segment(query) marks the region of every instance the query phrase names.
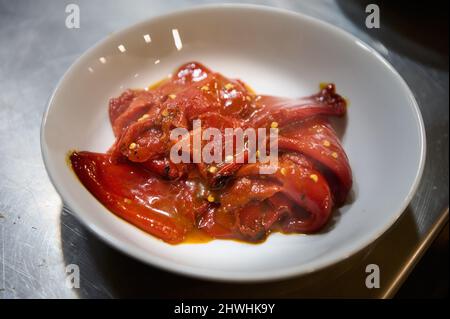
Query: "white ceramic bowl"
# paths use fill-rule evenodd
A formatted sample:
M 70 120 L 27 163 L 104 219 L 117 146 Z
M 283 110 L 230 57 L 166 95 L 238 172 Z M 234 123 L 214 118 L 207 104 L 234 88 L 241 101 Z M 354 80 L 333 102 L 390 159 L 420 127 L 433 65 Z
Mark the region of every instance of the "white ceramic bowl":
M 169 270 L 193 276 L 218 280 L 241 281 L 257 281 L 278 279 L 310 272 L 344 259 L 365 247 L 387 230 L 402 213 L 410 201 L 417 187 L 423 170 L 425 157 L 425 133 L 419 109 L 411 92 L 397 72 L 375 51 L 348 33 L 316 19 L 287 11 L 264 7 L 243 5 L 221 5 L 201 7 L 148 20 L 109 36 L 76 61 L 61 80 L 50 101 L 42 123 L 41 140 L 43 157 L 50 177 L 64 201 L 86 226 L 116 248 L 147 263 Z M 315 235 L 292 235 L 272 234 L 264 244 L 256 245 L 220 240 L 202 244 L 169 245 L 141 231 L 109 212 L 86 190 L 66 164 L 66 153 L 73 149 L 105 152 L 114 140 L 108 117 L 108 99 L 119 94 L 126 88 L 144 87 L 168 75 L 176 66 L 191 60 L 197 60 L 228 76 L 241 78 L 261 93 L 292 97 L 307 95 L 317 91 L 319 82 L 335 82 L 339 91 L 351 101 L 342 139 L 354 172 L 354 201 L 341 208 L 331 226 L 325 231 Z M 174 34 L 178 32 L 181 42 L 174 41 Z

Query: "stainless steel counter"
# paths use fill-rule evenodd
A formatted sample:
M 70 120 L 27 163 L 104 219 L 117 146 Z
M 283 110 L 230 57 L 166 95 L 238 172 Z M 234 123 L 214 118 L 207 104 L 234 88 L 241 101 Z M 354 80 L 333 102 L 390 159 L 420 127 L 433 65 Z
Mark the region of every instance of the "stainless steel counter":
M 363 23 L 365 18 L 363 1 L 343 0 L 329 0 L 291 1 L 287 0 L 243 1 L 281 7 L 318 17 L 350 32 L 371 45 L 393 64 L 412 89 L 421 108 L 427 131 L 428 157 L 423 180 L 413 201 L 397 224 L 369 248 L 341 263 L 311 275 L 279 282 L 247 285 L 221 284 L 181 277 L 150 267 L 121 254 L 103 243 L 88 231 L 66 210 L 48 178 L 41 159 L 39 136 L 41 119 L 48 98 L 58 80 L 79 55 L 105 36 L 143 19 L 178 9 L 214 1 L 124 1 L 74 1 L 14 1 L 0 0 L 0 298 L 196 297 L 392 297 L 448 218 L 448 116 L 449 112 L 448 37 L 448 21 L 441 32 L 426 33 L 429 27 L 437 27 L 435 18 L 427 19 L 421 14 L 411 23 L 416 13 L 407 6 L 400 8 L 388 8 L 386 2 L 381 2 L 381 30 L 366 29 Z M 79 4 L 81 12 L 81 28 L 69 30 L 65 26 L 65 7 L 68 2 Z M 365 266 L 370 263 L 378 264 L 381 272 L 381 289 L 367 289 L 365 285 Z M 81 287 L 73 290 L 66 285 L 66 265 L 74 263 L 80 265 Z M 437 14 L 430 11 L 425 14 Z

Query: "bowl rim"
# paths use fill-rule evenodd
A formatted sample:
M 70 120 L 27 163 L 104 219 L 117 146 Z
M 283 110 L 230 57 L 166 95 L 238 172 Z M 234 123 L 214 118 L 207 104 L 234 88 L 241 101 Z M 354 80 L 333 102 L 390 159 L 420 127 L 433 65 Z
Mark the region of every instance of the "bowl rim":
M 409 205 L 419 186 L 424 170 L 426 159 L 426 132 L 421 112 L 414 95 L 404 79 L 396 70 L 380 53 L 351 33 L 320 19 L 301 13 L 285 9 L 262 5 L 248 4 L 222 3 L 224 4 L 210 4 L 194 6 L 186 9 L 177 10 L 141 20 L 118 31 L 110 34 L 95 43 L 75 60 L 58 81 L 47 102 L 46 108 L 43 114 L 40 130 L 40 143 L 42 159 L 50 180 L 61 199 L 82 224 L 106 243 L 124 253 L 152 266 L 175 273 L 195 278 L 226 282 L 264 282 L 285 279 L 297 276 L 303 276 L 328 267 L 343 261 L 367 248 L 393 226 Z M 170 261 L 164 258 L 152 255 L 148 252 L 138 248 L 130 249 L 127 244 L 117 239 L 99 226 L 90 222 L 87 217 L 77 213 L 81 208 L 64 189 L 64 185 L 58 185 L 55 178 L 57 174 L 49 164 L 49 152 L 45 138 L 45 133 L 47 118 L 52 108 L 56 94 L 60 90 L 60 86 L 72 71 L 83 60 L 93 53 L 97 47 L 108 42 L 113 37 L 117 37 L 128 32 L 133 29 L 150 22 L 156 23 L 161 20 L 192 13 L 198 13 L 210 11 L 219 11 L 225 9 L 231 9 L 267 12 L 291 17 L 309 22 L 326 28 L 331 32 L 337 33 L 356 43 L 376 57 L 393 74 L 409 95 L 410 103 L 418 128 L 420 141 L 420 155 L 418 168 L 414 180 L 409 189 L 407 196 L 403 199 L 401 207 L 392 217 L 390 221 L 382 225 L 375 230 L 373 235 L 362 239 L 357 244 L 347 249 L 347 253 L 336 254 L 324 259 L 320 262 L 311 262 L 277 270 L 261 271 L 252 273 L 218 270 L 203 269 L 200 272 L 198 267 L 178 264 L 174 261 Z

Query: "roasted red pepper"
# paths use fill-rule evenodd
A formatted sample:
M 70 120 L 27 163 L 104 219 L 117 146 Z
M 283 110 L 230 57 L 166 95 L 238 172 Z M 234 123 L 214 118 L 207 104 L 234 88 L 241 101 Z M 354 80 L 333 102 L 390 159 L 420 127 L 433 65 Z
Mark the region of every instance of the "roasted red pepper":
M 352 185 L 352 176 L 347 157 L 333 129 L 328 122 L 327 116 L 345 116 L 347 102 L 335 92 L 334 84 L 325 85 L 319 93 L 306 98 L 292 99 L 255 95 L 242 81 L 229 79 L 194 61 L 180 67 L 171 78 L 148 90 L 127 90 L 119 97 L 110 100 L 109 113 L 116 141 L 107 154 L 75 151 L 70 158 L 73 170 L 86 188 L 112 212 L 145 231 L 171 244 L 183 242 L 193 233 L 201 232 L 213 238 L 236 239 L 253 242 L 263 240 L 272 231 L 291 233 L 311 233 L 321 230 L 329 219 L 333 208 L 344 203 Z M 216 164 L 196 163 L 175 163 L 171 161 L 170 150 L 174 143 L 170 136 L 172 128 L 183 128 L 189 132 L 188 137 L 194 135 L 192 120 L 201 120 L 203 127 L 215 128 L 222 132 L 227 128 L 278 128 L 279 157 L 274 172 L 268 175 L 260 175 L 261 162 L 251 163 L 249 159 L 252 155 L 245 150 L 242 163 L 237 163 L 234 157 Z

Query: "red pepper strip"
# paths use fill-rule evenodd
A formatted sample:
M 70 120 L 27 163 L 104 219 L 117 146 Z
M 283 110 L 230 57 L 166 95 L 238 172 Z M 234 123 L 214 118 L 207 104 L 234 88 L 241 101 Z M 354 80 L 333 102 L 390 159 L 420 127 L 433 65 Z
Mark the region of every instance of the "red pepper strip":
M 204 80 L 211 72 L 207 67 L 198 62 L 190 62 L 183 65 L 178 68 L 174 77 L 175 78 L 175 82 L 181 84 L 179 85 L 184 85 Z
M 301 157 L 301 155 L 289 155 L 281 158 L 278 164 L 278 169 L 276 173 L 268 176 L 268 177 L 276 180 L 281 186 L 280 192 L 270 198 L 274 208 L 280 213 L 288 212 L 289 216 L 282 224 L 283 230 L 291 232 L 301 232 L 310 233 L 318 230 L 325 225 L 330 216 L 333 204 L 331 192 L 325 177 L 318 171 L 314 169 L 307 159 Z M 237 176 L 258 176 L 260 172 L 260 163 L 246 165 L 238 171 Z M 299 208 L 303 209 L 307 212 L 306 216 L 299 214 Z M 297 157 L 296 163 L 289 158 Z
M 234 230 L 235 220 L 235 216 L 234 212 L 230 212 L 222 210 L 218 210 L 215 204 L 211 204 L 206 211 L 199 218 L 198 222 L 197 227 L 213 238 L 226 239 L 238 239 L 238 237 Z
M 109 113 L 110 121 L 113 126 L 116 119 L 127 110 L 131 103 L 134 99 L 141 91 L 131 90 L 129 89 L 124 92 L 118 97 L 116 98 L 112 98 L 109 102 Z M 116 131 L 114 128 L 112 130 Z
M 166 154 L 167 152 L 168 137 L 164 133 L 159 126 L 154 126 L 150 119 L 147 123 L 136 123 L 124 132 L 113 147 L 112 155 L 114 155 L 114 159 L 123 156 L 127 157 L 130 161 L 142 163 L 152 159 L 158 158 Z
M 252 241 L 257 241 L 263 239 L 271 229 L 274 224 L 278 222 L 281 216 L 282 212 L 277 212 L 267 201 L 281 191 L 283 187 L 274 181 L 266 180 L 257 178 L 253 179 L 246 177 L 241 177 L 236 181 L 231 190 L 225 192 L 221 199 L 222 209 L 235 212 L 235 217 L 234 232 L 241 235 L 241 239 Z
M 291 99 L 269 96 L 260 96 L 260 98 L 255 100 L 256 106 L 256 110 L 247 121 L 248 127 L 268 127 L 272 122 L 276 122 L 280 126 L 313 116 L 321 115 L 336 116 L 343 116 L 346 112 L 346 100 L 336 93 L 334 84 L 329 84 L 317 94 L 307 97 L 296 99 Z
M 254 176 L 243 176 L 240 171 L 236 180 L 228 189 L 224 190 L 220 197 L 221 208 L 228 211 L 233 211 L 244 207 L 253 201 L 261 202 L 273 196 L 282 190 L 282 186 L 276 182 L 278 181 L 264 179 Z
M 161 102 L 158 96 L 152 92 L 142 91 L 136 92 L 135 96 L 126 110 L 119 115 L 115 120 L 111 122 L 115 136 L 119 136 L 124 130 L 137 121 L 145 114 L 155 105 L 159 105 Z
M 233 147 L 233 154 L 231 159 L 225 158 L 224 157 L 222 163 L 214 163 L 217 169 L 216 173 L 210 174 L 205 173 L 201 174 L 208 180 L 208 184 L 214 189 L 219 189 L 223 187 L 226 179 L 233 176 L 235 172 L 239 170 L 241 166 L 248 162 L 249 156 L 248 150 L 242 145 L 244 149 L 236 149 L 237 145 L 236 136 L 232 135 Z M 235 129 L 242 128 L 242 122 L 230 116 L 226 116 L 211 112 L 208 112 L 197 117 L 202 121 L 202 128 L 216 128 L 220 130 L 223 135 L 222 144 L 222 152 L 225 157 L 226 150 L 226 133 L 225 129 L 230 128 Z M 199 164 L 199 170 L 205 169 L 206 165 Z M 241 159 L 242 158 L 238 164 L 238 159 Z
M 236 226 L 243 239 L 250 241 L 258 241 L 265 238 L 271 229 L 272 225 L 280 219 L 281 214 L 279 214 L 266 202 L 252 202 L 243 208 L 237 211 L 236 216 Z
M 273 211 L 264 201 L 280 191 L 280 185 L 272 182 L 260 179 L 254 179 L 246 177 L 241 177 L 234 182 L 219 198 L 220 206 L 213 204 L 207 212 L 200 217 L 198 227 L 203 230 L 212 237 L 219 238 L 230 238 L 250 240 L 251 241 L 260 240 L 263 236 L 270 228 L 276 220 L 270 215 Z M 254 223 L 251 220 L 251 216 L 257 217 Z
M 307 156 L 321 165 L 315 165 L 327 178 L 332 188 L 336 204 L 339 205 L 343 204 L 352 186 L 352 174 L 348 159 L 338 139 L 334 130 L 328 122 L 328 121 L 322 118 L 311 118 L 295 124 L 280 130 L 280 134 L 278 142 L 278 146 L 280 150 L 288 150 L 298 152 Z M 329 171 L 332 175 L 326 173 Z
M 161 157 L 163 158 L 153 159 L 143 163 L 141 163 L 142 167 L 143 167 L 160 176 L 168 179 L 173 180 L 177 179 L 186 174 L 186 165 L 182 163 L 177 165 L 171 162 L 168 157 Z
M 166 101 L 169 95 L 176 95 L 180 90 L 184 90 L 188 87 L 186 83 L 192 83 L 193 80 L 199 78 L 203 79 L 211 71 L 201 71 L 201 68 L 206 68 L 200 65 L 190 63 L 179 68 L 177 74 L 181 77 L 176 80 L 168 80 L 161 83 L 158 87 L 151 91 L 141 90 L 128 90 L 123 93 L 118 98 L 114 98 L 110 100 L 109 108 L 110 118 L 116 136 L 118 136 L 125 128 L 145 114 L 152 105 L 159 105 Z
M 169 243 L 174 244 L 182 242 L 189 230 L 193 228 L 194 216 L 188 214 L 200 207 L 193 201 L 193 197 L 185 193 L 191 190 L 185 187 L 182 191 L 169 183 L 163 181 L 144 169 L 136 165 L 128 163 L 121 163 L 115 164 L 111 163 L 109 155 L 86 152 L 74 152 L 70 157 L 73 169 L 82 183 L 100 202 L 117 215 L 143 230 Z M 183 205 L 190 207 L 183 210 L 183 206 L 177 204 L 188 200 Z M 181 199 L 179 194 L 184 194 Z

